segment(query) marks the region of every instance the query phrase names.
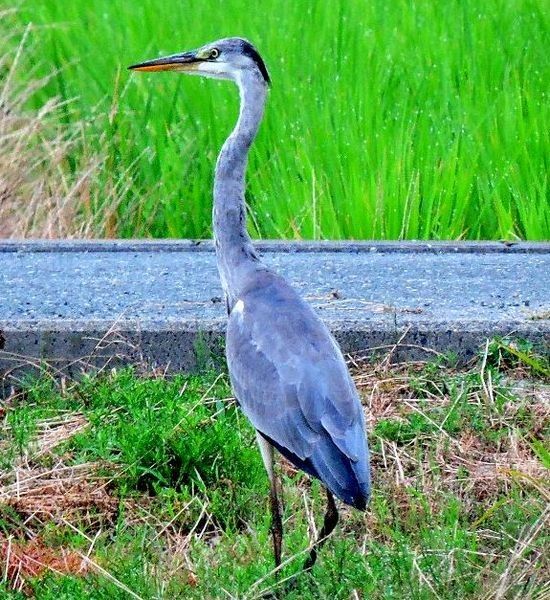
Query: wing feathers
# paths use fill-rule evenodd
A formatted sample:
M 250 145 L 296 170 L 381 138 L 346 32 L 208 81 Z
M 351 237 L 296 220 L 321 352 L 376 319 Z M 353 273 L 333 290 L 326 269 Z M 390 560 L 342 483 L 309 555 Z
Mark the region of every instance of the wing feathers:
M 253 288 L 241 296 L 244 309 L 229 317 L 226 341 L 227 357 L 232 384 L 241 407 L 256 429 L 300 468 L 322 480 L 337 496 L 351 505 L 364 508 L 370 489 L 369 461 L 361 407 L 356 391 L 340 351 L 324 325 L 306 303 L 301 300 L 285 282 L 270 274 L 274 279 L 260 287 Z

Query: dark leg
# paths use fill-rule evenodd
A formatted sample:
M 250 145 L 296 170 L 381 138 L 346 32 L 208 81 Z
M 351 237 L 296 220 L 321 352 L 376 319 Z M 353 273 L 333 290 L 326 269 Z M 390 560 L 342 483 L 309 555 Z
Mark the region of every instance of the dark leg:
M 332 494 L 327 488 L 327 509 L 325 514 L 323 526 L 319 535 L 319 536 L 303 566 L 303 571 L 310 571 L 313 567 L 316 561 L 318 552 L 322 547 L 328 537 L 332 532 L 338 522 L 339 517 L 336 505 Z
M 281 511 L 278 498 L 277 483 L 277 479 L 274 468 L 274 450 L 270 443 L 257 431 L 256 437 L 262 456 L 263 461 L 270 481 L 270 501 L 272 521 L 271 524 L 271 529 L 273 540 L 275 564 L 278 568 L 281 563 L 281 552 L 283 533 L 283 529 Z
M 281 513 L 277 492 L 277 481 L 275 476 L 270 483 L 270 498 L 272 518 L 271 529 L 273 539 L 275 566 L 279 567 L 281 563 L 281 552 L 283 533 L 283 529 Z
M 323 526 L 316 542 L 303 566 L 303 571 L 310 572 L 316 561 L 318 551 L 319 551 L 328 537 L 334 529 L 338 521 L 338 513 L 333 496 L 327 488 L 327 509 L 325 514 Z M 279 593 L 271 594 L 261 597 L 267 600 L 275 600 L 283 597 L 294 590 L 297 586 L 299 573 L 297 573 L 287 581 Z M 276 526 L 275 528 L 276 519 L 275 512 L 273 512 L 273 536 L 275 549 L 277 548 L 276 535 Z M 282 538 L 282 524 L 280 530 Z M 277 556 L 277 550 L 275 552 Z

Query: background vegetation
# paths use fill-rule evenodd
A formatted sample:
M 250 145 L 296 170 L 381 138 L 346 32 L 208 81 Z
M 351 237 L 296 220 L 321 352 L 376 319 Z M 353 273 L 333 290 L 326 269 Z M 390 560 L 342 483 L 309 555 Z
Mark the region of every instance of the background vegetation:
M 548 14 L 543 0 L 513 0 L 426 2 L 420 0 L 323 2 L 269 0 L 254 10 L 240 0 L 195 0 L 89 1 L 23 0 L 16 11 L 5 11 L 0 20 L 0 140 L 5 172 L 0 198 L 1 235 L 96 235 L 126 237 L 210 237 L 211 175 L 217 152 L 236 117 L 237 95 L 231 85 L 168 74 L 129 74 L 126 65 L 164 53 L 187 49 L 226 35 L 244 35 L 255 42 L 264 56 L 274 79 L 265 122 L 251 156 L 248 197 L 251 233 L 264 237 L 317 238 L 514 238 L 543 239 L 550 237 L 550 204 L 548 200 L 549 112 Z M 35 124 L 15 149 L 13 140 L 26 119 Z M 21 46 L 28 22 L 33 24 Z
M 364 405 L 370 437 L 374 485 L 372 500 L 366 514 L 344 507 L 340 524 L 320 555 L 312 576 L 300 576 L 294 589 L 285 591 L 284 579 L 298 573 L 325 508 L 321 487 L 283 460 L 280 467 L 284 491 L 284 566 L 279 583 L 275 578 L 269 529 L 268 484 L 251 426 L 234 405 L 225 374 L 166 378 L 163 374 L 126 370 L 56 384 L 46 369 L 41 377 L 20 382 L 0 408 L 0 597 L 15 600 L 29 596 L 46 600 L 167 599 L 259 598 L 266 591 L 278 591 L 281 598 L 381 599 L 542 599 L 548 597 L 550 499 L 549 466 L 548 357 L 537 356 L 528 345 L 501 341 L 488 344 L 478 361 L 459 371 L 447 357 L 426 364 L 390 365 L 387 357 L 372 365 L 357 359 L 350 365 Z

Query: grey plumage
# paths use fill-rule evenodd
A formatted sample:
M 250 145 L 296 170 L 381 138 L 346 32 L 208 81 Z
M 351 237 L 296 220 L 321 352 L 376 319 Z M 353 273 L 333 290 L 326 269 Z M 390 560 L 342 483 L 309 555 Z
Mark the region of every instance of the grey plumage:
M 336 523 L 337 513 L 330 491 L 346 503 L 360 509 L 365 509 L 370 493 L 370 469 L 363 414 L 358 395 L 339 348 L 327 328 L 311 308 L 286 281 L 263 264 L 256 253 L 246 229 L 244 193 L 247 156 L 262 119 L 269 78 L 264 62 L 251 44 L 239 38 L 228 38 L 203 46 L 197 50 L 135 65 L 138 70 L 178 70 L 210 77 L 233 80 L 239 87 L 241 102 L 238 122 L 222 147 L 216 166 L 214 189 L 213 224 L 218 268 L 225 295 L 228 314 L 226 349 L 230 378 L 235 395 L 243 411 L 259 433 L 263 458 L 271 480 L 271 486 L 276 563 L 280 564 L 280 543 L 282 532 L 270 444 L 298 467 L 322 481 L 329 491 L 329 505 L 319 547 Z M 313 549 L 305 567 L 310 569 L 315 561 L 316 553 Z
M 365 508 L 370 489 L 368 459 L 362 413 L 353 384 L 339 350 L 326 328 L 314 312 L 283 279 L 267 271 L 257 271 L 247 286 L 238 291 L 243 305 L 242 311 L 233 309 L 229 316 L 226 342 L 229 371 L 235 394 L 245 414 L 260 433 L 294 464 L 319 479 L 341 500 L 360 509 Z

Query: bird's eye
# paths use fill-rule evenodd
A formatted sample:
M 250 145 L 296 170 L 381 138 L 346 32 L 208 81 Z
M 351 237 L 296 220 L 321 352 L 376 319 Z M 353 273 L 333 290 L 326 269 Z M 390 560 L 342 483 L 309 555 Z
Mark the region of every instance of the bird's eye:
M 220 53 L 218 49 L 216 48 L 215 48 L 210 51 L 209 59 L 217 59 Z

